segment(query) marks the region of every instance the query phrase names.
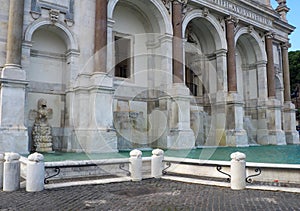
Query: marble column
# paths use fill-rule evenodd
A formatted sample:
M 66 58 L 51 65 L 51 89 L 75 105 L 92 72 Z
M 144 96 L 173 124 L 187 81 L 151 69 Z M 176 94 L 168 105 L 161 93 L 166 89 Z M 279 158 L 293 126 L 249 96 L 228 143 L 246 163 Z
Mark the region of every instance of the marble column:
M 96 4 L 95 11 L 96 9 L 95 20 L 95 35 L 94 46 L 95 66 L 94 71 L 97 72 L 106 72 L 107 56 L 107 4 L 107 0 L 96 0 Z
M 173 105 L 168 108 L 170 114 L 169 116 L 170 122 L 173 117 L 177 122 L 177 124 L 171 128 L 167 138 L 166 142 L 161 144 L 163 147 L 171 149 L 192 149 L 195 145 L 195 136 L 193 131 L 190 126 L 190 93 L 189 89 L 185 86 L 184 81 L 183 51 L 182 26 L 182 19 L 183 17 L 182 12 L 184 1 L 182 0 L 173 0 L 172 3 L 172 9 L 173 37 L 173 83 L 172 87 L 168 90 L 170 98 L 169 99 L 169 105 Z M 175 107 L 178 109 L 171 109 Z
M 267 75 L 268 93 L 268 97 L 271 98 L 275 98 L 276 94 L 275 87 L 275 74 L 274 65 L 273 46 L 273 34 L 270 32 L 268 32 L 265 37 L 266 48 L 267 60 Z
M 179 1 L 181 0 L 174 0 L 172 3 L 172 13 L 173 33 L 173 83 L 183 83 L 184 79 L 183 62 L 183 51 L 182 22 L 182 11 L 183 7 L 181 2 Z
M 291 101 L 290 84 L 290 75 L 289 68 L 288 51 L 289 46 L 290 48 L 290 43 L 286 42 L 287 43 L 283 43 L 281 47 L 282 47 L 282 64 L 283 70 L 284 88 L 284 101 L 287 102 Z
M 290 43 L 286 42 L 281 45 L 282 49 L 282 57 L 284 86 L 284 97 L 283 120 L 284 120 L 283 124 L 283 128 L 285 133 L 286 139 L 287 144 L 299 144 L 299 135 L 297 131 L 296 130 L 296 117 L 295 113 L 296 111 L 295 106 L 292 102 L 291 104 L 290 82 L 289 62 L 288 57 L 288 48 L 290 47 Z
M 265 36 L 265 43 L 267 58 L 267 76 L 268 96 L 268 100 L 266 103 L 267 110 L 266 114 L 267 118 L 268 133 L 269 133 L 267 138 L 260 140 L 259 144 L 269 144 L 282 145 L 286 144 L 285 134 L 282 130 L 282 111 L 281 113 L 282 106 L 279 100 L 276 99 L 275 80 L 274 60 L 273 49 L 273 34 L 272 32 L 268 32 Z
M 248 141 L 246 132 L 243 127 L 243 123 L 244 111 L 243 109 L 244 103 L 241 97 L 237 91 L 237 80 L 236 67 L 235 44 L 234 33 L 235 25 L 237 22 L 236 17 L 229 16 L 225 18 L 226 24 L 226 29 L 227 51 L 227 73 L 228 93 L 226 101 L 226 129 L 225 127 L 226 133 L 226 138 L 222 135 L 220 140 L 220 145 L 237 146 L 248 146 Z
M 236 92 L 237 90 L 237 85 L 236 66 L 235 49 L 234 30 L 235 26 L 234 26 L 236 19 L 230 16 L 226 18 L 226 32 L 227 48 L 228 46 L 227 53 L 227 75 L 228 91 L 231 92 Z
M 9 3 L 9 13 L 7 37 L 6 54 L 6 64 L 5 64 L 1 74 L 0 109 L 0 140 L 2 140 L 2 144 L 0 146 L 0 151 L 12 151 L 20 153 L 28 153 L 28 138 L 27 129 L 24 125 L 25 115 L 25 88 L 28 83 L 26 80 L 26 72 L 21 68 L 22 52 L 23 19 L 24 13 L 24 0 L 11 0 Z

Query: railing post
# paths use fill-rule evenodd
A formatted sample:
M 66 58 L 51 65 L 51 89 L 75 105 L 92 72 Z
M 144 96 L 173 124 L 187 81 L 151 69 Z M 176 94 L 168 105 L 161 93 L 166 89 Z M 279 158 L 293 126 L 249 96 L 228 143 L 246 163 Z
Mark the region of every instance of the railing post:
M 132 181 L 138 181 L 142 180 L 142 152 L 139 150 L 135 149 L 130 152 L 129 165 L 129 170 L 131 174 L 131 177 Z
M 3 191 L 15 191 L 19 189 L 20 187 L 20 163 L 19 158 L 20 160 L 20 155 L 16 153 L 5 153 L 4 158 L 5 162 L 4 162 L 3 186 Z
M 0 187 L 2 190 L 3 186 L 3 172 L 4 158 L 4 154 L 2 153 L 0 153 Z
M 26 175 L 26 191 L 29 192 L 33 192 L 42 191 L 44 188 L 45 166 L 44 168 L 44 157 L 42 154 L 38 153 L 34 153 L 28 156 L 27 170 Z
M 232 153 L 230 157 L 231 157 L 231 170 L 230 168 L 231 176 L 231 189 L 236 190 L 240 190 L 245 189 L 246 185 L 246 164 L 245 160 L 246 156 L 244 153 L 238 152 L 234 152 L 236 153 Z
M 160 149 L 155 149 L 152 151 L 151 166 L 151 177 L 158 178 L 160 178 L 162 175 L 163 167 L 164 151 Z

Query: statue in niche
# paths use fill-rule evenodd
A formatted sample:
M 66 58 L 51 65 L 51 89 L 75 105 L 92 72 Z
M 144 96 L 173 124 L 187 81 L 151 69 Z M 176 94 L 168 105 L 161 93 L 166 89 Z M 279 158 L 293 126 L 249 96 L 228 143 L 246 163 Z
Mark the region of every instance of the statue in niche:
M 51 108 L 47 108 L 47 101 L 42 98 L 38 100 L 38 109 L 36 110 L 31 110 L 30 113 L 30 119 L 35 120 L 32 130 L 32 143 L 31 152 L 52 152 L 52 129 L 47 120 L 52 118 L 53 111 Z

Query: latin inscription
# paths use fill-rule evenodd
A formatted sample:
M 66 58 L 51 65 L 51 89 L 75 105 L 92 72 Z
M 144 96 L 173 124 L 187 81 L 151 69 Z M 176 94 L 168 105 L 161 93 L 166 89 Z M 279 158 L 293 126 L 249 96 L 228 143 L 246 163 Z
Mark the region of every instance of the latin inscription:
M 225 0 L 208 0 L 213 3 L 221 6 L 227 9 L 228 9 L 233 12 L 243 16 L 247 18 L 249 18 L 261 23 L 271 26 L 272 26 L 272 21 L 264 17 L 263 16 L 253 12 L 247 9 L 233 3 L 229 1 Z

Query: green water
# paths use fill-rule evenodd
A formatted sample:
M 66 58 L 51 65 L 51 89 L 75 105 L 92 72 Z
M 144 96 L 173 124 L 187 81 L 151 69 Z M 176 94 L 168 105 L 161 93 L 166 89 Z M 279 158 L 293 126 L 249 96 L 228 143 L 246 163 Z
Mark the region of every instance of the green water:
M 230 161 L 230 154 L 237 151 L 245 153 L 247 162 L 270 163 L 295 164 L 300 164 L 300 145 L 288 145 L 284 146 L 261 146 L 239 147 L 225 147 L 207 148 L 203 148 L 188 150 L 165 150 L 165 156 L 174 157 L 189 158 L 205 160 L 215 160 Z M 94 160 L 116 158 L 129 158 L 129 151 L 123 151 L 118 153 L 101 153 L 97 154 L 77 153 L 66 153 L 62 152 L 48 153 L 44 153 L 45 160 L 46 162 L 53 161 L 80 160 Z M 150 150 L 143 150 L 143 157 L 148 157 L 152 155 Z

